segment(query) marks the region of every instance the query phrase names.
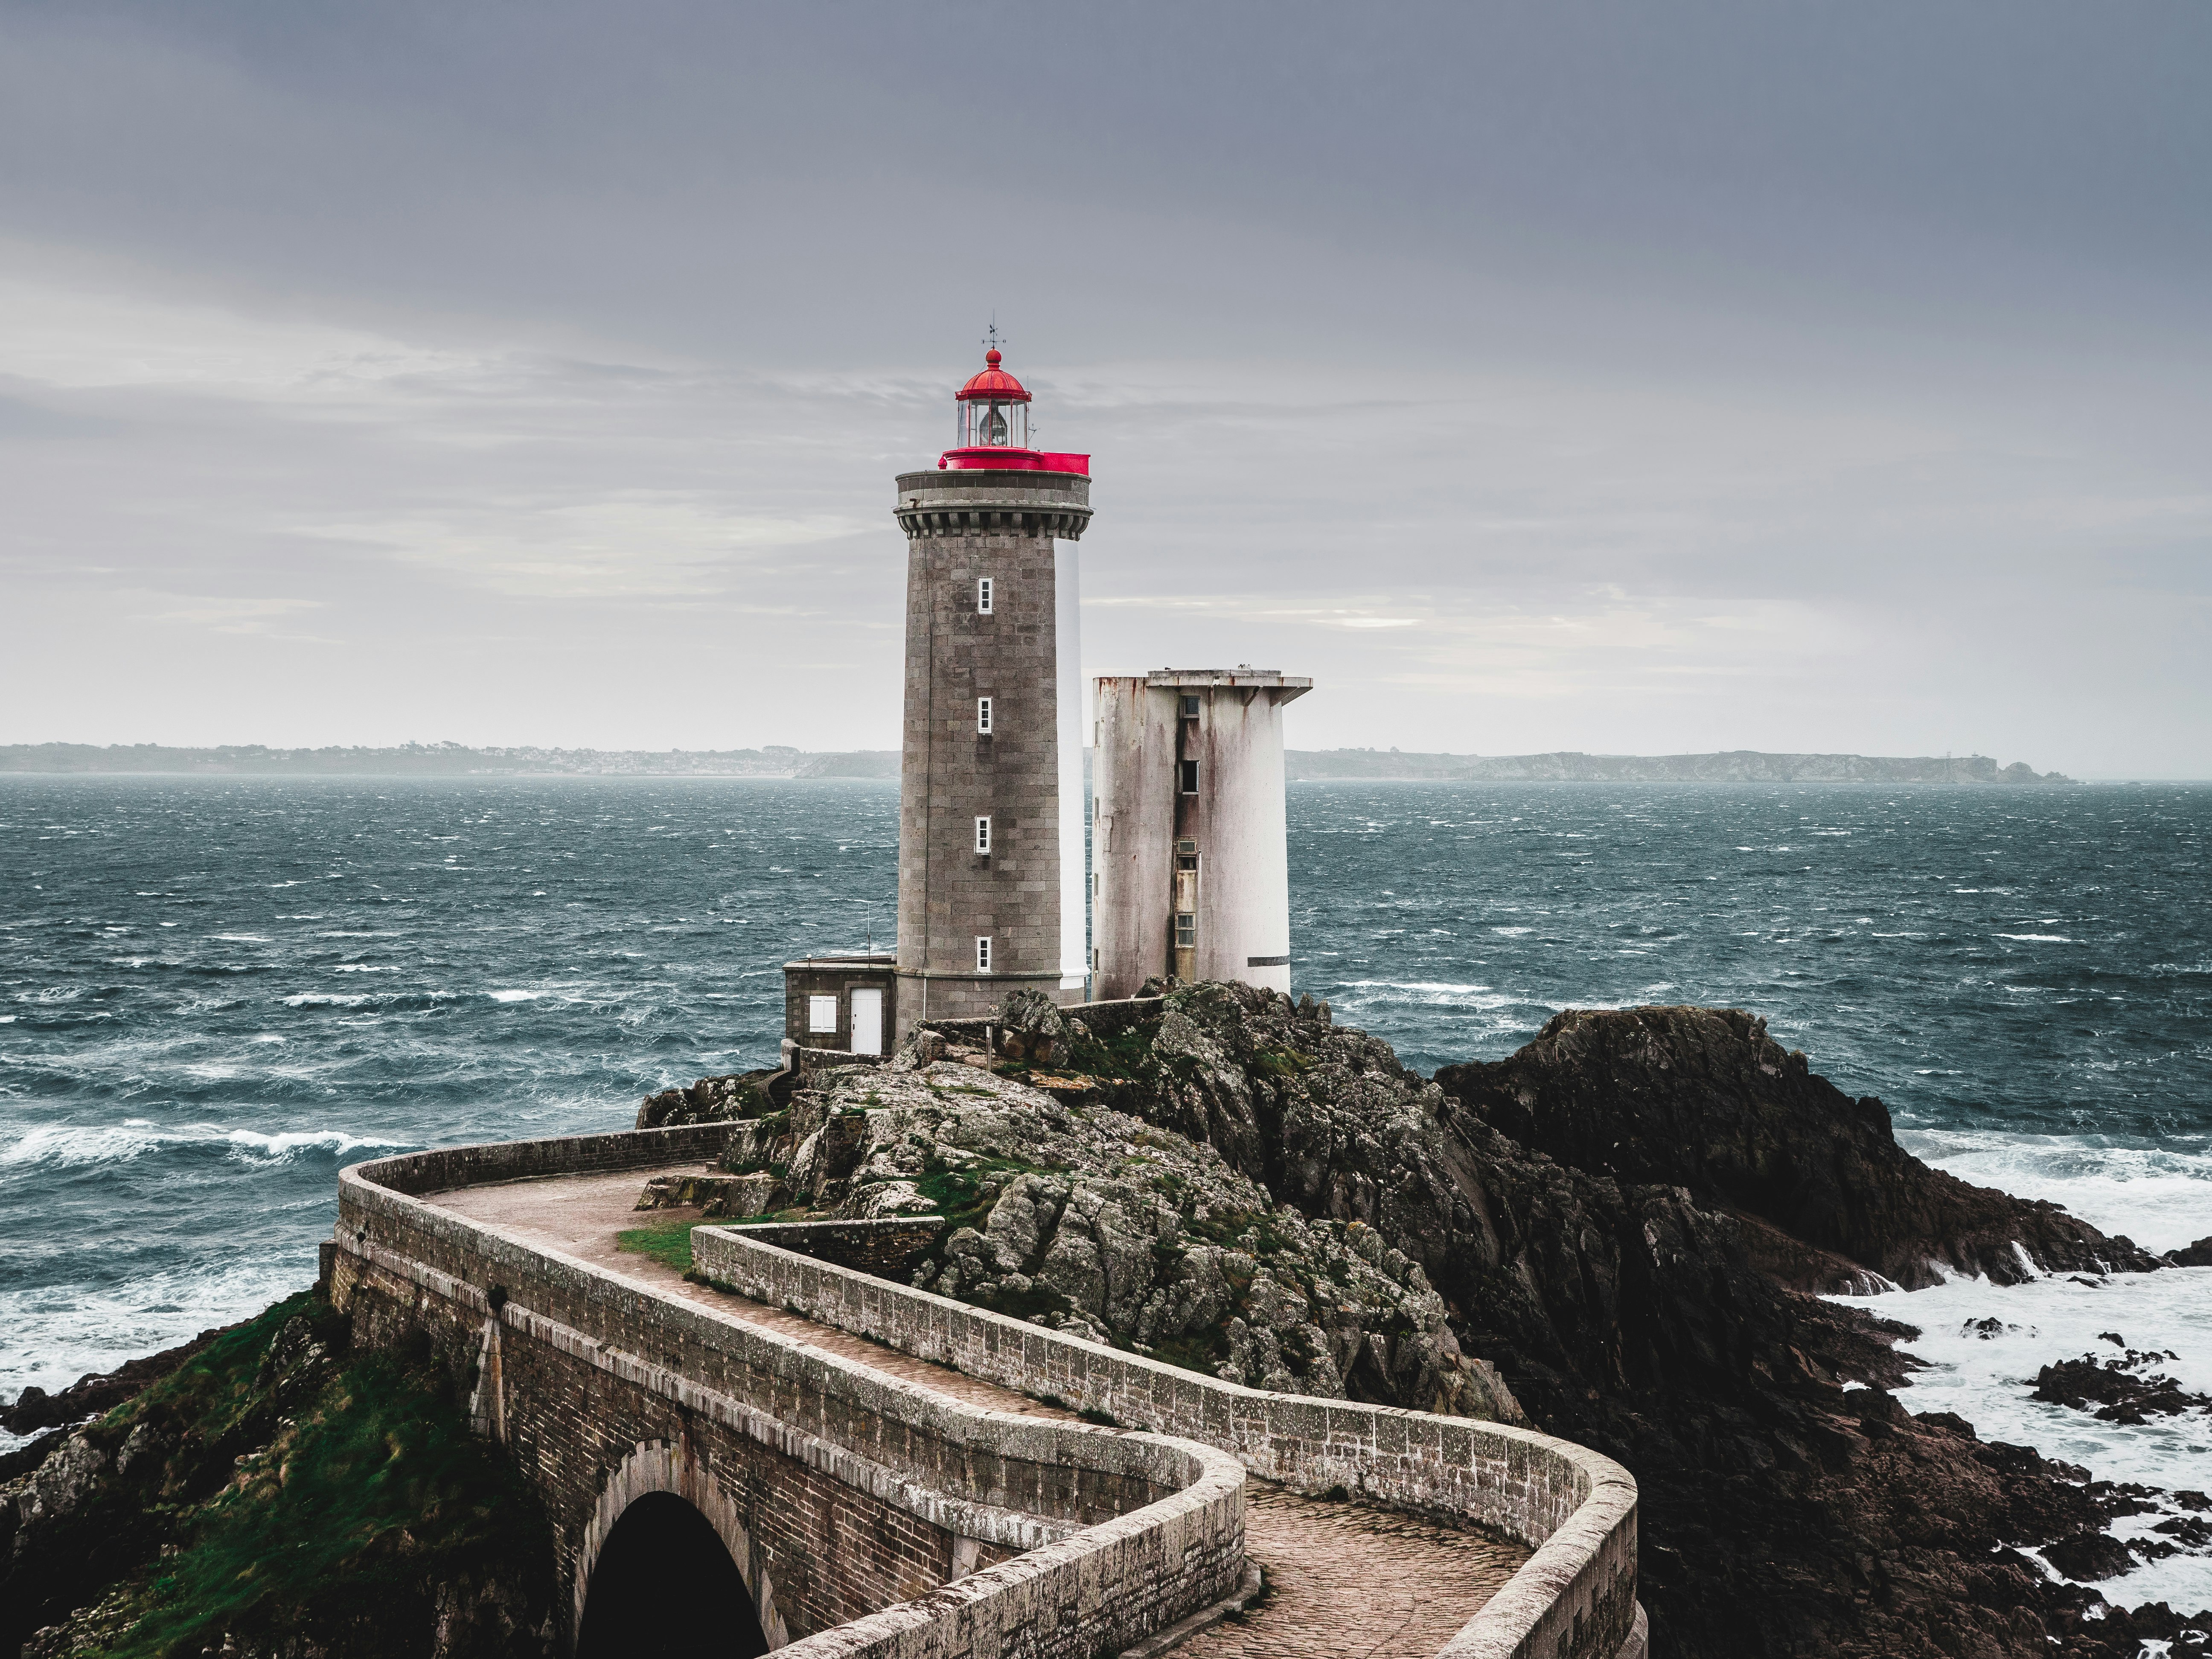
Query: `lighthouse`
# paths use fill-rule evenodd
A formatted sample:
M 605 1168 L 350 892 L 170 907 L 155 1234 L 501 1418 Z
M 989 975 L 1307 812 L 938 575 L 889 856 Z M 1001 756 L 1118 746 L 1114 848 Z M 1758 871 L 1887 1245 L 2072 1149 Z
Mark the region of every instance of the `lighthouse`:
M 908 539 L 905 670 L 895 997 L 897 1030 L 923 1018 L 969 1018 L 987 1013 L 1018 987 L 1040 990 L 1065 1003 L 1084 999 L 1087 963 L 1078 543 L 1091 518 L 1089 455 L 1040 451 L 1030 446 L 1031 398 L 993 345 L 980 371 L 955 393 L 955 443 L 928 469 L 897 475 L 896 516 Z

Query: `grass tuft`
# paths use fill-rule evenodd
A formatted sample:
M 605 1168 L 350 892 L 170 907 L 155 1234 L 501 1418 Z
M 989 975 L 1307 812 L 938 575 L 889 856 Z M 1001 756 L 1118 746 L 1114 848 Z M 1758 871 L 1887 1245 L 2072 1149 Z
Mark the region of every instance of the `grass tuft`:
M 625 1252 L 639 1254 L 683 1273 L 689 1273 L 694 1267 L 690 1232 L 698 1226 L 726 1226 L 744 1224 L 724 1218 L 671 1218 L 617 1233 L 617 1248 Z

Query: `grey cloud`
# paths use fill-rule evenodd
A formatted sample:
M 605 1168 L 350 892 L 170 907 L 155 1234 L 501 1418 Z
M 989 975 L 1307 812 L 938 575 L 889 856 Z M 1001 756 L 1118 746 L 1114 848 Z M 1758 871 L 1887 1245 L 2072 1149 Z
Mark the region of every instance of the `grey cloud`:
M 1091 665 L 1262 658 L 1322 678 L 1297 739 L 1442 747 L 1996 749 L 2077 772 L 2212 769 L 2204 683 L 2212 342 L 2202 272 L 2212 264 L 2212 15 L 2193 6 L 1645 7 L 743 7 L 648 0 L 626 7 L 0 7 L 0 191 L 11 280 L 0 319 L 0 481 L 12 507 L 0 555 L 24 641 L 0 677 L 13 737 L 734 743 L 884 744 L 894 728 L 901 548 L 884 509 L 890 473 L 934 455 L 982 319 L 997 306 L 1052 444 L 1097 453 L 1100 518 L 1085 546 Z M 92 688 L 66 669 L 93 648 L 116 665 Z

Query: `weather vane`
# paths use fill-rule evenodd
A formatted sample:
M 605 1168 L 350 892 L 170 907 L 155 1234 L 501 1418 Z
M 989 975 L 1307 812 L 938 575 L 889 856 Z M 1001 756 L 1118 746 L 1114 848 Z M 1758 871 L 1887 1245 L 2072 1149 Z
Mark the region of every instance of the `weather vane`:
M 1000 334 L 995 323 L 995 310 L 994 310 L 987 336 L 982 343 L 987 345 L 987 349 L 999 350 L 1006 343 Z

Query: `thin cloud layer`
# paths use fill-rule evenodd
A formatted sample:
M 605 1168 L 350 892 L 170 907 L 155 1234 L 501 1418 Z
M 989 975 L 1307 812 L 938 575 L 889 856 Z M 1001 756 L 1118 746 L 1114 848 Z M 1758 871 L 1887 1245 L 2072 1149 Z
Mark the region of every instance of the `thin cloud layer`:
M 2194 8 L 2139 8 L 2120 28 L 2055 6 L 1785 16 L 1764 8 L 1402 9 L 1355 30 L 1334 9 L 1137 9 L 1103 21 L 1001 8 L 755 10 L 672 3 L 461 15 L 399 4 L 349 17 L 236 8 L 27 7 L 0 13 L 0 145 L 36 163 L 0 174 L 0 470 L 12 648 L 0 665 L 0 741 L 544 742 L 617 747 L 890 746 L 896 731 L 903 555 L 889 482 L 950 441 L 949 399 L 994 307 L 1051 446 L 1094 453 L 1097 520 L 1084 544 L 1088 671 L 1249 660 L 1316 677 L 1292 741 L 1480 750 L 1979 750 L 2087 775 L 2212 775 L 2207 648 L 2212 120 L 2183 65 L 2205 61 L 2212 25 Z

